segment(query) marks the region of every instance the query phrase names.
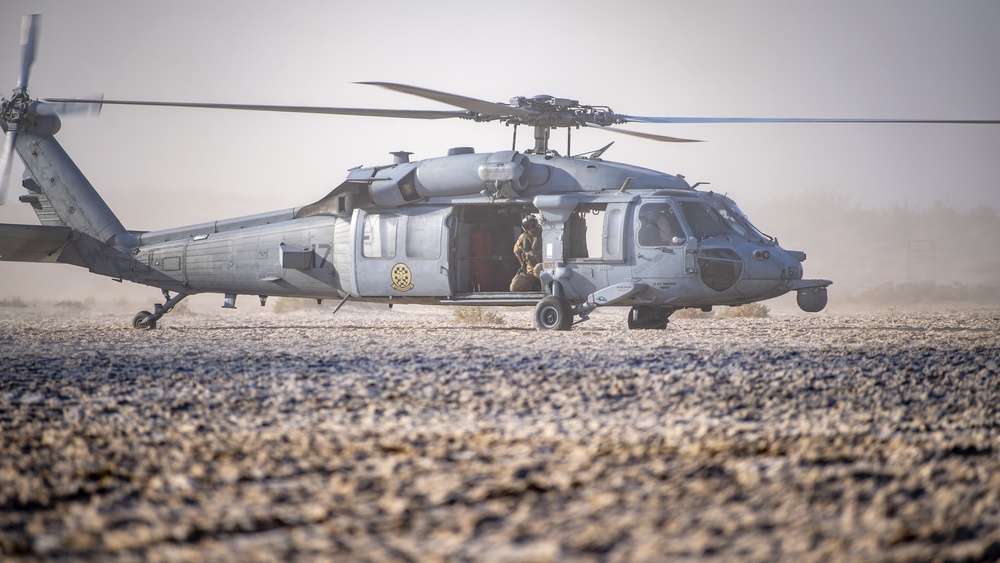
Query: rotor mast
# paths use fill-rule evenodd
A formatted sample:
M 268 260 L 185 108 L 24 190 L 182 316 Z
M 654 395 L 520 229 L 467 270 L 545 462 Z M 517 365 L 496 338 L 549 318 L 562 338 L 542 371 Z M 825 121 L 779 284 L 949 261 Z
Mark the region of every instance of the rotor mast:
M 542 125 L 534 125 L 534 139 L 535 143 L 533 151 L 534 154 L 547 154 L 548 150 L 548 143 L 550 136 L 550 127 Z
M 516 126 L 520 124 L 532 126 L 534 131 L 534 147 L 530 152 L 543 155 L 549 153 L 549 141 L 551 137 L 551 129 L 558 127 L 565 127 L 569 129 L 586 124 L 588 116 L 593 113 L 593 108 L 582 106 L 576 100 L 564 99 L 546 95 L 538 95 L 531 97 L 513 97 L 510 101 L 510 107 L 514 109 L 511 114 L 500 118 Z
M 512 125 L 531 125 L 534 130 L 534 147 L 529 151 L 535 154 L 550 154 L 549 144 L 552 128 L 567 128 L 567 154 L 571 154 L 571 133 L 573 128 L 586 127 L 596 127 L 601 128 L 614 124 L 626 122 L 625 116 L 614 113 L 609 107 L 585 105 L 576 100 L 545 95 L 537 95 L 532 97 L 514 97 L 510 99 L 508 114 L 496 117 Z M 487 120 L 487 116 L 479 115 L 478 119 Z

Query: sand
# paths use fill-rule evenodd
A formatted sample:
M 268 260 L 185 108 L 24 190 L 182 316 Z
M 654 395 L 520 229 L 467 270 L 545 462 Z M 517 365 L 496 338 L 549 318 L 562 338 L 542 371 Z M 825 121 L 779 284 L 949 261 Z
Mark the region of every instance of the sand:
M 1000 555 L 1000 311 L 775 314 L 765 319 L 678 319 L 664 331 L 627 331 L 622 310 L 598 314 L 566 334 L 533 331 L 530 310 L 504 310 L 505 326 L 456 325 L 451 309 L 424 307 L 385 309 L 354 306 L 331 317 L 329 309 L 278 314 L 254 310 L 171 313 L 154 332 L 127 328 L 131 313 L 77 309 L 76 317 L 42 307 L 0 309 L 0 559 L 148 560 L 152 561 L 313 559 L 391 561 L 480 560 L 484 561 L 829 560 L 835 561 L 996 560 Z

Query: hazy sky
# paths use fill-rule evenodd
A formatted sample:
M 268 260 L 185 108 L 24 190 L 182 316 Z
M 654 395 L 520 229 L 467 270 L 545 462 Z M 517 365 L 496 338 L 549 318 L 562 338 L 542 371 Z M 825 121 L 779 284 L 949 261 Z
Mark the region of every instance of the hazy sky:
M 58 2 L 5 0 L 0 8 L 0 88 L 8 97 L 17 80 L 20 16 L 43 13 L 40 48 L 29 86 L 33 97 L 73 97 L 104 93 L 107 98 L 429 109 L 444 108 L 433 102 L 354 83 L 360 81 L 402 82 L 493 101 L 545 93 L 636 115 L 699 116 L 1000 119 L 1000 1 L 848 1 L 812 2 L 670 1 L 474 2 L 470 1 L 264 2 Z M 108 106 L 98 118 L 66 118 L 58 139 L 129 229 L 154 229 L 301 205 L 320 198 L 344 178 L 347 168 L 391 162 L 390 150 L 410 150 L 418 159 L 441 155 L 451 146 L 472 146 L 481 151 L 509 149 L 511 129 L 497 124 Z M 862 204 L 946 202 L 962 209 L 984 204 L 1000 210 L 1000 125 L 633 125 L 632 129 L 706 140 L 696 144 L 664 144 L 592 130 L 574 131 L 574 153 L 617 141 L 604 157 L 684 175 L 733 196 L 750 214 L 771 198 L 815 188 L 843 192 Z M 5 264 L 0 264 L 0 298 L 46 289 L 52 297 L 111 296 L 129 288 L 66 266 Z M 38 224 L 33 212 L 15 199 L 22 191 L 15 180 L 0 222 Z M 552 147 L 564 151 L 566 130 L 554 131 Z M 519 148 L 528 148 L 531 135 L 523 130 Z M 145 288 L 141 294 L 156 298 L 157 290 Z M 780 227 L 762 226 L 780 236 Z

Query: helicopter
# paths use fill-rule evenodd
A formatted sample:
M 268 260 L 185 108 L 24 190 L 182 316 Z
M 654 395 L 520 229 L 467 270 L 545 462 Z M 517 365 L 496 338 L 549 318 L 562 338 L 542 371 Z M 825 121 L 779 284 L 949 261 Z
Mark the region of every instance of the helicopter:
M 568 330 L 600 307 L 628 307 L 627 326 L 631 329 L 664 329 L 674 311 L 743 305 L 795 292 L 800 309 L 817 313 L 826 307 L 831 280 L 804 278 L 805 253 L 780 247 L 777 239 L 754 226 L 732 198 L 688 183 L 684 177 L 602 158 L 612 144 L 574 156 L 569 149 L 572 129 L 589 127 L 664 143 L 697 141 L 618 128 L 626 123 L 939 123 L 996 124 L 1000 121 L 784 118 L 650 117 L 619 114 L 610 108 L 547 95 L 511 98 L 506 104 L 390 82 L 361 83 L 447 104 L 453 110 L 415 110 L 64 98 L 31 99 L 27 86 L 37 46 L 40 15 L 22 20 L 20 76 L 10 98 L 0 101 L 0 126 L 5 132 L 0 203 L 5 201 L 12 153 L 17 152 L 25 167 L 19 201 L 32 207 L 41 225 L 0 224 L 0 260 L 73 264 L 96 274 L 161 289 L 164 301 L 134 315 L 131 327 L 150 330 L 185 297 L 203 292 L 223 295 L 223 308 L 235 308 L 238 295 L 257 295 L 262 306 L 270 296 L 339 299 L 335 314 L 348 299 L 362 302 L 491 306 L 534 306 L 534 326 L 540 330 Z M 304 113 L 412 119 L 456 119 L 502 123 L 514 129 L 511 149 L 477 153 L 472 147 L 455 147 L 442 156 L 413 161 L 407 151 L 393 151 L 391 164 L 354 168 L 326 197 L 300 207 L 153 231 L 127 230 L 54 137 L 61 127 L 60 114 L 98 111 L 106 105 Z M 567 129 L 566 156 L 549 147 L 551 131 Z M 532 129 L 533 147 L 517 150 L 518 126 Z M 531 257 L 511 251 L 527 233 Z

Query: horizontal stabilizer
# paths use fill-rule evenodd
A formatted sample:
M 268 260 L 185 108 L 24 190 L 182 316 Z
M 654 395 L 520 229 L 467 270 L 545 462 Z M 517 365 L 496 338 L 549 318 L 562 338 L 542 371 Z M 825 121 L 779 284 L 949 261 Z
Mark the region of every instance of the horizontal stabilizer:
M 65 226 L 51 226 L 0 224 L 0 261 L 39 262 L 56 262 L 59 256 L 65 247 L 72 239 L 74 230 Z

